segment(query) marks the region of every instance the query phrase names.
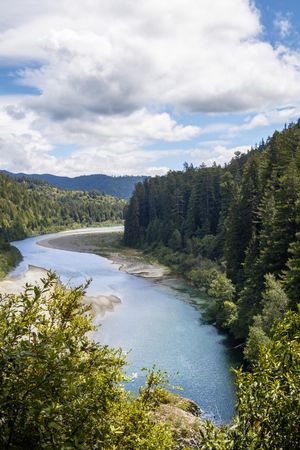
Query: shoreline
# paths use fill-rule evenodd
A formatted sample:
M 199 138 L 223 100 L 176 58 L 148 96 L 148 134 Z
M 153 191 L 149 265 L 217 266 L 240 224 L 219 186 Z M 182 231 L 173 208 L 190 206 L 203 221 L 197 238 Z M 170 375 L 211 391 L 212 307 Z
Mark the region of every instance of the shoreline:
M 20 294 L 24 290 L 25 284 L 37 284 L 46 276 L 48 271 L 44 268 L 39 266 L 29 265 L 26 272 L 22 273 L 18 275 L 8 274 L 0 283 L 0 295 L 11 294 Z
M 15 294 L 17 295 L 23 292 L 26 284 L 41 285 L 41 279 L 47 277 L 48 270 L 42 267 L 31 265 L 30 264 L 25 272 L 17 276 L 9 275 L 0 281 L 0 296 Z M 122 303 L 121 299 L 114 295 L 101 293 L 103 294 L 85 295 L 82 300 L 84 304 L 92 306 L 92 311 L 98 316 L 104 316 L 105 313 L 114 311 L 115 306 Z
M 169 269 L 157 263 L 146 262 L 142 254 L 135 250 L 115 247 L 115 243 L 123 233 L 123 227 L 119 226 L 112 229 L 108 227 L 93 229 L 68 230 L 57 236 L 41 238 L 36 244 L 43 247 L 80 253 L 91 253 L 106 258 L 120 270 L 133 275 L 158 281 L 167 279 L 170 274 Z M 10 273 L 0 280 L 0 295 L 19 294 L 24 290 L 26 284 L 41 284 L 41 279 L 47 276 L 48 270 L 44 267 L 29 265 L 26 271 L 21 274 L 15 275 Z M 82 301 L 86 304 L 91 305 L 95 315 L 102 317 L 106 312 L 112 312 L 118 304 L 122 303 L 120 298 L 110 293 L 98 293 L 100 294 L 85 295 Z M 98 245 L 99 238 L 104 239 L 106 245 L 105 250 Z
M 115 237 L 122 234 L 120 233 L 122 232 L 104 231 L 102 233 L 84 232 L 77 234 L 72 234 L 51 238 L 42 239 L 37 242 L 37 245 L 48 248 L 83 253 L 90 253 L 107 258 L 109 260 L 114 264 L 118 266 L 119 270 L 126 272 L 126 273 L 141 277 L 160 280 L 166 278 L 170 273 L 169 269 L 155 262 L 147 262 L 141 253 L 140 254 L 137 250 L 116 248 L 112 247 L 102 248 L 97 244 L 97 240 L 109 238 L 113 233 Z

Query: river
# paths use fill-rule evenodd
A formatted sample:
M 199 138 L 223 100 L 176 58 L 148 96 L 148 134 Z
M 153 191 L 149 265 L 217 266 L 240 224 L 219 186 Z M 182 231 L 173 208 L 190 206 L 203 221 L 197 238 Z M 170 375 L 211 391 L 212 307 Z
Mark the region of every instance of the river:
M 114 312 L 108 312 L 102 317 L 96 317 L 96 321 L 102 325 L 93 337 L 99 342 L 114 347 L 120 347 L 128 353 L 126 372 L 133 375 L 133 381 L 127 386 L 135 392 L 144 381 L 143 367 L 150 368 L 154 365 L 159 368 L 167 371 L 172 385 L 178 385 L 183 389 L 179 394 L 195 400 L 203 411 L 205 416 L 217 422 L 229 422 L 234 413 L 234 399 L 235 391 L 233 377 L 230 368 L 236 361 L 232 350 L 226 341 L 226 337 L 213 326 L 204 323 L 201 318 L 203 306 L 207 300 L 196 295 L 184 282 L 174 283 L 156 282 L 122 272 L 106 258 L 86 253 L 80 253 L 48 248 L 37 245 L 37 241 L 50 237 L 62 236 L 62 233 L 30 238 L 13 243 L 23 255 L 23 260 L 11 275 L 15 276 L 24 273 L 30 265 L 55 270 L 64 282 L 71 280 L 72 285 L 82 284 L 86 279 L 92 278 L 92 282 L 88 290 L 88 295 L 105 294 L 117 295 L 123 303 L 116 306 Z

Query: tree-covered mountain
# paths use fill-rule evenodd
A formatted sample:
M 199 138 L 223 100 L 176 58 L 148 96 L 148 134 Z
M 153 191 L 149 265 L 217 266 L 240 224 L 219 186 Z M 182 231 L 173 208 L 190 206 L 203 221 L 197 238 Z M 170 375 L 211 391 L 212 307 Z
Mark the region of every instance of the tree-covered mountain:
M 259 344 L 268 342 L 272 325 L 283 317 L 287 309 L 295 308 L 300 296 L 300 274 L 299 269 L 300 251 L 300 123 L 288 125 L 281 133 L 276 131 L 272 137 L 244 155 L 239 152 L 225 168 L 216 165 L 196 168 L 186 165 L 182 172 L 170 172 L 165 176 L 148 179 L 137 185 L 128 207 L 125 224 L 125 242 L 129 245 L 149 248 L 165 261 L 182 272 L 197 285 L 206 287 L 209 294 L 216 299 L 211 312 L 215 321 L 242 341 L 247 340 L 245 355 L 251 361 L 256 359 Z
M 142 182 L 147 178 L 144 176 L 110 176 L 102 174 L 86 175 L 75 177 L 74 178 L 59 176 L 48 174 L 36 174 L 14 173 L 2 171 L 5 174 L 10 176 L 19 178 L 22 177 L 26 177 L 31 179 L 42 180 L 60 189 L 66 190 L 97 191 L 113 196 L 125 199 L 128 199 L 131 195 L 134 189 L 135 183 Z
M 1 214 L 0 219 L 1 235 L 8 239 L 18 239 L 33 233 L 41 233 L 50 230 L 76 225 L 88 226 L 94 224 L 106 221 L 121 221 L 123 217 L 123 209 L 126 201 L 110 196 L 107 196 L 96 191 L 89 192 L 75 191 L 62 191 L 46 183 L 25 178 L 12 179 L 0 173 L 0 204 Z
M 38 181 L 27 178 L 12 178 L 0 173 L 0 277 L 4 275 L 13 265 L 17 255 L 8 245 L 9 240 L 20 239 L 32 234 L 48 232 L 72 227 L 96 225 L 106 221 L 122 221 L 125 201 L 111 196 L 107 196 L 96 191 L 89 192 L 75 191 L 62 191 L 42 181 Z

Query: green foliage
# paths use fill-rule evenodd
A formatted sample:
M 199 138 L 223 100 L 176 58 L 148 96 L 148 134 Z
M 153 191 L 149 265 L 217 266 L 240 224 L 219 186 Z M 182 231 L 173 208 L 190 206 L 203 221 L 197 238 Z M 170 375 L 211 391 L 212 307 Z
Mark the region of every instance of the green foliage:
M 232 426 L 216 428 L 210 423 L 207 424 L 206 430 L 203 434 L 203 441 L 199 448 L 203 450 L 240 450 L 244 449 L 251 450 L 297 450 L 300 446 L 300 399 L 299 395 L 300 387 L 299 369 L 300 365 L 300 310 L 298 313 L 288 312 L 284 320 L 277 325 L 275 332 L 268 346 L 262 347 L 258 361 L 251 373 L 238 371 L 236 382 L 238 390 L 237 395 L 237 414 Z
M 49 274 L 48 278 L 44 279 L 40 287 L 28 285 L 21 295 L 0 296 L 0 447 L 4 449 L 55 449 L 59 450 L 64 449 L 143 450 L 172 449 L 171 433 L 162 425 L 153 421 L 153 412 L 157 406 L 161 391 L 158 387 L 161 381 L 160 374 L 150 373 L 147 383 L 137 398 L 126 392 L 122 386 L 125 379 L 122 369 L 124 361 L 121 350 L 112 350 L 91 340 L 87 335 L 95 329 L 91 322 L 90 309 L 80 301 L 84 292 L 83 287 L 69 289 L 61 284 L 54 274 Z
M 300 274 L 300 231 L 296 235 L 296 240 L 290 245 L 289 252 L 290 256 L 287 263 L 287 269 L 284 274 L 285 288 L 287 292 L 289 297 L 295 307 L 295 305 L 299 298 Z
M 266 345 L 270 342 L 270 338 L 273 326 L 278 322 L 283 319 L 288 307 L 288 298 L 282 287 L 282 283 L 275 279 L 274 275 L 270 274 L 265 275 L 265 290 L 262 295 L 262 312 L 254 317 L 254 323 L 250 328 L 244 352 L 246 359 L 253 364 L 257 359 L 261 345 Z
M 250 364 L 254 364 L 258 360 L 260 349 L 262 345 L 266 347 L 271 343 L 270 339 L 266 333 L 263 328 L 262 319 L 260 315 L 254 317 L 254 324 L 250 327 L 246 343 L 244 350 L 244 355 L 246 359 Z
M 14 247 L 10 246 L 6 243 L 4 247 L 5 248 L 0 249 L 0 280 L 5 277 L 5 276 L 11 269 L 17 265 L 17 264 L 21 259 L 22 258 L 20 252 Z
M 265 277 L 265 290 L 262 295 L 262 311 L 261 315 L 262 319 L 262 325 L 263 329 L 267 332 L 271 330 L 272 326 L 283 318 L 288 308 L 289 299 L 283 289 L 281 282 L 275 279 L 275 276 L 271 274 L 267 274 Z
M 211 273 L 210 269 L 207 270 L 199 268 L 195 268 L 190 271 L 188 275 L 189 280 L 192 281 L 193 284 L 198 287 L 205 287 L 209 286 L 212 279 Z
M 261 184 L 259 170 L 259 164 L 258 157 L 255 153 L 251 153 L 243 167 L 243 175 L 241 179 L 241 183 L 236 183 L 225 224 L 225 246 L 224 253 L 227 263 L 227 273 L 234 283 L 241 285 L 244 279 L 243 268 L 242 264 L 245 258 L 246 250 L 249 244 L 256 221 L 256 212 L 260 199 Z
M 218 248 L 217 248 L 219 244 L 218 239 L 216 236 L 207 234 L 209 235 L 204 236 L 198 243 L 198 251 L 197 253 L 201 255 L 203 258 L 207 258 L 213 260 L 216 258 L 218 250 Z
M 218 304 L 218 308 L 216 312 L 216 322 L 223 328 L 230 330 L 234 329 L 236 323 L 238 319 L 238 309 L 237 305 L 233 302 L 228 300 L 226 300 L 221 303 L 222 304 Z
M 180 250 L 182 246 L 182 239 L 179 230 L 175 229 L 172 234 L 168 242 L 169 247 L 173 250 L 176 251 Z
M 300 231 L 298 231 L 295 236 L 295 240 L 290 244 L 288 251 L 288 259 L 285 272 L 284 270 L 284 278 L 285 288 L 292 303 L 294 307 L 299 300 L 300 273 Z M 300 227 L 300 193 L 299 197 L 296 202 L 296 223 L 299 229 Z
M 161 263 L 169 267 L 173 270 L 177 272 L 182 274 L 187 275 L 196 264 L 196 259 L 193 255 L 184 253 L 181 251 L 176 251 L 176 252 L 160 243 L 159 245 L 151 248 L 147 247 L 143 252 L 147 255 L 149 254 Z
M 237 306 L 232 300 L 234 296 L 235 292 L 235 288 L 231 281 L 227 278 L 226 274 L 222 273 L 216 273 L 212 278 L 209 284 L 207 292 L 209 296 L 216 300 L 211 303 L 208 312 L 208 318 L 210 318 L 210 321 L 215 321 L 217 325 L 223 328 L 227 329 L 231 329 L 234 325 L 237 319 Z
M 235 288 L 230 279 L 228 279 L 226 275 L 222 273 L 221 273 L 217 275 L 216 275 L 211 282 L 208 290 L 208 294 L 212 297 L 217 299 L 221 301 L 230 300 L 232 300 L 233 297 L 235 292 Z
M 198 170 L 191 168 L 183 172 L 169 172 L 166 177 L 158 177 L 146 179 L 143 184 L 137 184 L 129 205 L 126 215 L 125 242 L 129 245 L 139 245 L 147 241 L 148 244 L 161 240 L 164 245 L 168 246 L 170 238 L 176 229 L 184 235 L 184 241 L 190 237 L 195 236 L 201 239 L 208 234 L 214 235 L 217 231 L 218 219 L 220 208 L 220 193 L 219 184 L 221 172 L 220 166 L 213 168 L 202 168 Z M 156 221 L 155 233 L 151 228 L 154 221 Z M 151 232 L 147 233 L 150 228 Z

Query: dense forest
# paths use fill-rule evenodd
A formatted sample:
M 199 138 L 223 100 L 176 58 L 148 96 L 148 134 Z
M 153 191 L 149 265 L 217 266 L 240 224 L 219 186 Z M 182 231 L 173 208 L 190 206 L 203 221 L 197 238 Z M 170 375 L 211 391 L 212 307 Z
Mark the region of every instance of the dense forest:
M 291 124 L 281 132 L 276 131 L 272 137 L 244 154 L 237 153 L 230 163 L 223 168 L 216 165 L 207 168 L 204 164 L 198 168 L 185 164 L 183 171 L 171 171 L 165 176 L 148 179 L 137 185 L 126 212 L 125 229 L 125 241 L 127 245 L 140 247 L 148 249 L 163 261 L 181 272 L 197 286 L 206 289 L 209 295 L 215 299 L 211 304 L 209 313 L 211 320 L 227 330 L 237 339 L 246 343 L 244 351 L 246 357 L 251 363 L 257 359 L 260 344 L 269 342 L 273 325 L 283 317 L 288 309 L 294 309 L 299 300 L 300 278 L 300 121 L 296 124 Z
M 4 275 L 14 264 L 17 258 L 16 251 L 8 245 L 9 240 L 21 239 L 29 235 L 64 229 L 70 227 L 95 225 L 107 221 L 113 222 L 122 220 L 125 201 L 120 199 L 102 194 L 98 192 L 62 191 L 44 182 L 23 178 L 14 179 L 0 173 L 0 277 Z
M 14 174 L 6 171 L 2 171 L 7 175 L 19 178 L 27 178 L 44 181 L 60 189 L 67 190 L 96 191 L 102 192 L 109 195 L 125 199 L 129 199 L 134 189 L 135 183 L 142 182 L 147 178 L 144 176 L 111 176 L 102 174 L 84 175 L 72 178 L 47 174 L 30 174 L 30 175 L 22 173 Z

